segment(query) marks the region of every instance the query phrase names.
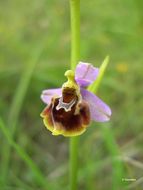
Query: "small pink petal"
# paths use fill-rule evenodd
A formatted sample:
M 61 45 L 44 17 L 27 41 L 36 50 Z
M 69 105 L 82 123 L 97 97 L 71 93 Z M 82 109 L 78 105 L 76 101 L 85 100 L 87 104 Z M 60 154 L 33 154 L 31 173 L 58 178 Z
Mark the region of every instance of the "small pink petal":
M 79 63 L 76 68 L 75 73 L 75 79 L 78 84 L 82 87 L 85 87 L 89 85 L 95 81 L 98 75 L 99 71 L 99 69 L 94 67 L 94 66 L 89 63 L 79 62 Z
M 81 93 L 84 100 L 88 102 L 91 116 L 91 120 L 94 120 L 100 122 L 104 122 L 110 120 L 111 112 L 111 111 L 110 107 L 99 98 L 97 96 L 90 92 L 82 88 L 81 89 Z
M 51 100 L 51 98 L 54 96 L 58 96 L 59 98 L 62 94 L 62 89 L 60 88 L 55 89 L 43 90 L 41 96 L 42 101 L 47 104 L 50 104 Z

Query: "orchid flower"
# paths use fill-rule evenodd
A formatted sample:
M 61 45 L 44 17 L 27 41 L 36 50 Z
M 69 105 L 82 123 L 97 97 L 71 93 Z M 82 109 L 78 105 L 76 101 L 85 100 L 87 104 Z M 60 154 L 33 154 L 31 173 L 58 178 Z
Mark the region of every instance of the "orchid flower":
M 99 69 L 95 67 L 88 63 L 80 62 L 75 69 L 75 73 L 71 70 L 66 71 L 65 74 L 68 80 L 62 86 L 62 88 L 44 90 L 41 95 L 42 101 L 47 104 L 46 108 L 42 111 L 41 116 L 45 125 L 47 129 L 51 131 L 53 135 L 61 135 L 70 137 L 71 136 L 76 136 L 82 134 L 86 130 L 89 125 L 91 121 L 102 122 L 110 121 L 111 111 L 110 107 L 106 104 L 94 94 L 88 91 L 86 88 L 95 81 L 99 73 Z

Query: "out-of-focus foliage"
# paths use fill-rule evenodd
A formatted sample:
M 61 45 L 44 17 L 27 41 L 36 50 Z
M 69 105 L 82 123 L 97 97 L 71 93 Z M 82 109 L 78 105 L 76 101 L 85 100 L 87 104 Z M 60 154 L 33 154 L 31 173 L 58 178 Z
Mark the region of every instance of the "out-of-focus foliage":
M 101 62 L 107 54 L 110 55 L 110 63 L 98 92 L 99 97 L 100 97 L 111 106 L 113 113 L 111 120 L 108 124 L 103 124 L 93 123 L 89 130 L 85 134 L 81 136 L 79 155 L 79 189 L 88 190 L 117 189 L 121 190 L 127 187 L 138 190 L 142 188 L 142 183 L 143 155 L 142 151 L 143 141 L 142 127 L 143 123 L 142 111 L 143 105 L 143 92 L 142 88 L 143 70 L 142 56 L 143 48 L 143 4 L 141 0 L 125 0 L 127 1 L 113 0 L 93 0 L 91 1 L 81 0 L 81 60 L 93 63 L 96 66 L 100 66 Z M 70 27 L 69 6 L 68 1 L 44 0 L 11 0 L 2 0 L 0 3 L 0 90 L 1 94 L 0 109 L 0 114 L 9 132 L 11 131 L 10 126 L 17 121 L 10 119 L 11 125 L 9 123 L 9 116 L 13 100 L 16 95 L 19 82 L 25 71 L 29 69 L 31 61 L 36 61 L 31 80 L 27 84 L 27 89 L 21 103 L 21 107 L 14 135 L 14 142 L 28 154 L 43 175 L 45 180 L 49 181 L 53 186 L 53 190 L 68 189 L 68 138 L 52 136 L 50 132 L 46 130 L 39 115 L 44 106 L 39 97 L 42 89 L 61 86 L 65 79 L 63 74 L 70 64 Z M 28 189 L 45 190 L 45 188 L 37 184 L 33 177 L 33 170 L 20 155 L 14 145 L 10 152 L 10 160 L 8 163 L 8 172 L 6 176 L 6 182 L 4 182 L 4 173 L 0 172 L 0 181 L 4 186 L 3 190 L 14 190 L 18 189 L 23 190 Z M 0 167 L 0 171 L 5 170 L 3 163 L 6 160 L 3 154 L 8 144 L 8 140 L 1 129 L 0 134 Z M 125 178 L 132 178 L 140 181 L 139 183 L 126 181 Z

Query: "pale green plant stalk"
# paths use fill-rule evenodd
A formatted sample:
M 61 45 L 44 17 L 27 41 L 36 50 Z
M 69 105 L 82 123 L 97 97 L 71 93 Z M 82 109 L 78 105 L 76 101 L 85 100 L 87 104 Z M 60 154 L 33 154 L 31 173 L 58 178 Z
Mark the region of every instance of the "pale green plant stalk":
M 74 70 L 76 66 L 76 65 L 80 59 L 80 0 L 70 0 L 70 7 L 71 23 L 71 69 Z
M 71 69 L 74 70 L 76 66 L 76 65 L 80 59 L 80 0 L 70 0 L 70 7 L 71 25 Z M 78 149 L 79 137 L 71 137 L 70 142 L 70 190 L 76 190 L 77 188 L 78 167 Z
M 70 0 L 70 5 L 71 23 L 71 69 L 74 70 L 76 66 L 80 59 L 80 0 Z M 77 190 L 78 172 L 78 153 L 79 141 L 79 137 L 72 137 L 70 140 L 70 190 Z M 109 57 L 106 57 L 101 66 L 100 71 L 98 78 L 94 84 L 89 87 L 89 89 L 90 91 L 95 93 L 97 90 L 104 74 L 104 72 L 107 66 L 109 59 Z

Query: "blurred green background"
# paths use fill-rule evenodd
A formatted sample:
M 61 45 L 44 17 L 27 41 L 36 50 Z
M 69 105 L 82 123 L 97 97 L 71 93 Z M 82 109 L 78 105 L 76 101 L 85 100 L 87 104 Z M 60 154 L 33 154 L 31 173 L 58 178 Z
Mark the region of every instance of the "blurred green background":
M 0 185 L 0 190 L 44 190 L 48 189 L 57 190 L 68 190 L 69 186 L 68 180 L 69 138 L 65 138 L 61 136 L 55 137 L 45 128 L 39 115 L 45 106 L 40 99 L 40 95 L 42 90 L 47 88 L 60 87 L 65 80 L 64 71 L 70 67 L 70 24 L 69 1 L 43 0 L 0 0 L 0 91 L 1 95 L 0 108 Z M 91 127 L 81 136 L 79 152 L 79 190 L 117 190 L 128 189 L 143 190 L 143 132 L 142 128 L 143 124 L 143 61 L 142 57 L 143 49 L 143 1 L 139 0 L 127 0 L 123 1 L 117 0 L 93 0 L 91 1 L 81 0 L 81 61 L 92 63 L 99 67 L 106 55 L 110 55 L 110 63 L 98 92 L 98 96 L 106 102 L 112 109 L 113 114 L 110 122 L 105 124 L 93 123 Z M 135 179 L 136 181 L 128 181 L 128 179 Z

